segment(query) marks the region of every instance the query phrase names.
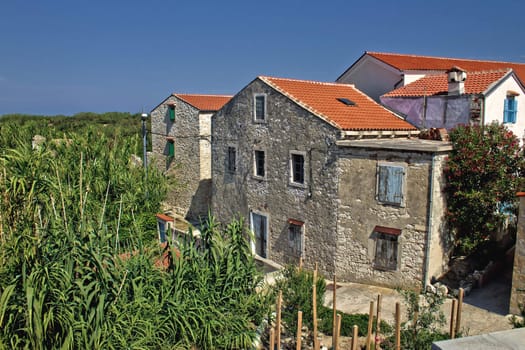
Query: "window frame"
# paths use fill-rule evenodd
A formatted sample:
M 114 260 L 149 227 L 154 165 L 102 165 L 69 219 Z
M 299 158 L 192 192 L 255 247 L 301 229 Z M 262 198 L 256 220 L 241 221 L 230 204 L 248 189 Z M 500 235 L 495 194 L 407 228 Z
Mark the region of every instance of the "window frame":
M 227 146 L 226 153 L 226 171 L 231 174 L 235 174 L 237 171 L 237 147 L 233 146 L 229 145 L 231 146 Z M 233 160 L 232 158 L 233 155 Z
M 376 226 L 373 233 L 375 238 L 374 251 L 374 260 L 373 265 L 375 269 L 385 271 L 397 271 L 400 266 L 400 236 L 402 231 L 398 229 L 380 226 Z M 391 253 L 389 255 L 389 249 Z
M 380 162 L 377 164 L 376 185 L 376 199 L 379 203 L 389 205 L 400 207 L 404 207 L 406 199 L 406 187 L 407 169 L 406 164 L 391 162 Z M 394 178 L 394 181 L 388 182 L 387 179 L 383 180 L 383 176 L 386 168 L 387 176 L 401 176 L 401 179 Z M 400 186 L 399 190 L 390 186 Z M 398 175 L 400 171 L 402 173 Z M 399 197 L 399 200 L 395 199 Z
M 257 178 L 258 179 L 266 179 L 266 173 L 267 175 L 266 166 L 266 151 L 261 149 L 255 149 L 253 152 L 253 177 Z M 263 168 L 261 168 L 259 163 L 261 159 L 257 157 L 259 156 L 258 155 L 262 154 L 262 167 Z M 262 174 L 258 172 L 262 169 Z
M 261 123 L 265 123 L 267 119 L 267 96 L 266 94 L 262 94 L 258 93 L 260 94 L 254 94 L 253 99 L 253 118 L 254 122 Z M 258 114 L 258 100 L 261 99 L 262 97 L 262 116 Z
M 507 95 L 504 101 L 503 122 L 503 123 L 508 124 L 515 124 L 517 119 L 518 99 L 517 101 L 516 95 L 512 95 L 508 94 Z
M 301 151 L 297 151 L 293 150 L 295 151 L 290 151 L 289 156 L 289 181 L 290 185 L 292 185 L 296 187 L 306 188 L 307 187 L 307 183 L 306 160 L 306 152 Z M 295 178 L 295 169 L 294 156 L 301 156 L 303 160 L 302 167 L 302 182 L 297 182 Z

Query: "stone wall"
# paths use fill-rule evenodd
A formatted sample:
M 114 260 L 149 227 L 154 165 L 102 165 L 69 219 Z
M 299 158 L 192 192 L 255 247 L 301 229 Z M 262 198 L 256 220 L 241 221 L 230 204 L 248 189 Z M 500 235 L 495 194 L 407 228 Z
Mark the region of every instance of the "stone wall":
M 199 110 L 174 96 L 171 96 L 151 112 L 152 149 L 159 160 L 158 165 L 170 178 L 171 185 L 167 196 L 167 204 L 175 209 L 177 214 L 184 216 L 191 221 L 198 222 L 200 216 L 207 216 L 210 200 L 211 182 L 210 178 L 201 178 L 201 141 L 205 137 L 210 138 L 210 134 L 201 136 Z M 175 153 L 173 158 L 168 156 L 168 137 L 173 139 Z M 175 120 L 171 121 L 169 115 L 169 107 L 170 103 L 175 103 Z
M 336 257 L 336 270 L 340 279 L 364 283 L 394 287 L 420 288 L 425 277 L 425 259 L 428 227 L 429 209 L 430 176 L 432 169 L 432 154 L 412 151 L 370 149 L 369 148 L 342 148 L 338 162 L 340 170 L 339 194 L 340 206 L 338 212 L 338 243 Z M 377 185 L 377 164 L 401 166 L 405 169 L 404 182 L 404 200 L 400 206 L 379 203 L 376 197 Z M 376 225 L 402 230 L 398 240 L 398 264 L 395 270 L 381 270 L 374 267 L 376 240 L 374 229 Z M 440 261 L 429 262 L 435 272 L 442 267 L 444 258 L 442 253 Z M 439 204 L 438 209 L 442 210 L 442 195 L 436 194 L 435 202 Z M 436 214 L 437 225 L 433 221 L 433 226 L 440 229 L 442 215 Z M 441 177 L 441 167 L 436 167 L 435 176 Z M 433 244 L 441 244 L 437 237 Z M 441 267 L 435 268 L 435 263 Z M 441 164 L 441 157 L 437 163 Z
M 305 110 L 261 81 L 256 79 L 232 99 L 212 120 L 212 213 L 224 223 L 241 215 L 249 225 L 251 211 L 267 216 L 269 229 L 269 244 L 266 257 L 280 263 L 298 262 L 298 256 L 293 254 L 288 237 L 288 218 L 304 222 L 304 247 L 303 256 L 306 266 L 313 266 L 316 261 L 321 272 L 328 276 L 333 273 L 336 244 L 337 192 L 337 171 L 335 157 L 335 142 L 338 130 Z M 290 183 L 290 151 L 301 152 L 305 157 L 305 186 L 298 186 Z M 264 123 L 254 121 L 253 114 L 254 94 L 266 94 L 267 117 Z M 266 151 L 266 177 L 262 179 L 253 176 L 254 150 Z M 237 162 L 236 171 L 233 175 L 227 171 L 227 147 L 236 147 Z
M 519 207 L 518 224 L 516 238 L 516 243 L 514 257 L 512 284 L 510 302 L 509 313 L 521 315 L 520 308 L 525 306 L 525 192 L 518 193 L 520 201 Z

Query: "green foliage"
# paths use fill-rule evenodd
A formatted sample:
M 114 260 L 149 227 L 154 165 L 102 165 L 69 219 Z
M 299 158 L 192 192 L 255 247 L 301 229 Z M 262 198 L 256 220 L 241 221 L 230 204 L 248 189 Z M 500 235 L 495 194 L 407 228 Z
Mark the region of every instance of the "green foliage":
M 1 122 L 0 182 L 0 344 L 0 348 L 63 349 L 190 349 L 247 348 L 253 340 L 256 327 L 268 312 L 270 303 L 266 293 L 256 293 L 262 282 L 262 276 L 257 272 L 246 238 L 245 226 L 240 220 L 231 224 L 222 232 L 211 217 L 202 235 L 205 245 L 192 236 L 163 252 L 155 239 L 156 231 L 154 215 L 165 192 L 165 179 L 153 169 L 149 169 L 148 182 L 144 182 L 144 168 L 133 162 L 131 156 L 140 144 L 140 135 L 126 135 L 120 127 L 108 129 L 90 126 L 62 134 L 57 141 L 51 141 L 57 130 L 42 129 L 37 132 L 51 138 L 36 149 L 31 149 L 31 139 L 42 120 L 10 120 Z M 160 261 L 168 261 L 166 270 L 157 266 Z
M 288 329 L 296 330 L 297 326 L 297 312 L 302 310 L 303 314 L 302 319 L 303 325 L 311 329 L 313 328 L 313 309 L 312 305 L 313 297 L 313 287 L 314 279 L 313 272 L 303 269 L 298 268 L 292 265 L 288 265 L 282 271 L 281 277 L 276 280 L 276 290 L 282 290 L 283 302 L 282 318 Z M 323 298 L 326 288 L 326 283 L 322 276 L 318 276 L 316 282 L 316 291 L 317 313 L 319 319 L 321 307 L 323 303 Z
M 407 322 L 402 323 L 401 328 L 401 348 L 405 349 L 426 350 L 431 348 L 433 342 L 450 338 L 448 333 L 441 331 L 442 327 L 446 322 L 444 314 L 440 311 L 446 297 L 432 293 L 427 293 L 420 295 L 412 291 L 402 291 L 407 309 Z M 381 345 L 384 350 L 395 349 L 395 335 L 392 335 L 384 340 Z
M 447 215 L 449 223 L 455 234 L 458 253 L 463 254 L 471 252 L 479 243 L 488 238 L 490 234 L 496 232 L 505 216 L 500 210 L 503 203 L 507 206 L 506 210 L 515 210 L 517 205 L 515 195 L 521 183 L 520 173 L 524 168 L 524 161 L 518 139 L 502 125 L 492 124 L 483 127 L 475 126 L 460 126 L 454 129 L 449 134 L 454 148 L 448 159 L 445 171 L 447 182 L 446 188 L 447 200 Z
M 368 327 L 368 321 L 369 317 L 368 314 L 347 314 L 339 311 L 336 313 L 341 314 L 341 336 L 352 336 L 353 328 L 354 324 L 358 326 L 358 333 L 360 337 L 366 336 Z M 333 309 L 323 306 L 321 308 L 320 317 L 319 330 L 327 335 L 333 335 Z M 392 326 L 385 321 L 381 320 L 380 328 L 382 333 L 386 333 L 387 334 L 392 332 Z M 376 327 L 376 318 L 374 317 L 372 325 L 372 330 L 375 331 Z

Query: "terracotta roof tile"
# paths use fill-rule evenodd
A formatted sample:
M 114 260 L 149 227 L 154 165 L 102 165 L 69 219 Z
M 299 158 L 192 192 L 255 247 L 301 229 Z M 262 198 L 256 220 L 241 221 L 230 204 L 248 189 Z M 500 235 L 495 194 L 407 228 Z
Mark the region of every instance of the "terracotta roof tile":
M 389 53 L 369 52 L 365 53 L 391 66 L 400 70 L 441 70 L 445 71 L 449 69 L 453 66 L 458 66 L 467 71 L 482 71 L 499 70 L 508 68 L 512 68 L 516 73 L 520 80 L 525 84 L 525 63 L 521 63 L 498 61 L 481 60 L 452 58 L 425 56 Z
M 414 126 L 375 102 L 363 93 L 356 89 L 353 85 L 299 80 L 269 77 L 259 77 L 259 78 L 303 107 L 336 127 L 345 130 L 417 130 Z M 350 100 L 354 105 L 348 105 L 340 101 L 341 98 Z
M 447 73 L 436 75 L 429 75 L 419 79 L 403 87 L 394 90 L 383 95 L 385 97 L 408 97 L 440 95 L 444 95 L 448 93 L 448 78 Z M 511 72 L 511 69 L 505 69 L 505 70 L 474 72 L 468 73 L 464 84 L 466 94 L 477 94 L 485 92 L 490 86 L 498 81 Z
M 216 111 L 222 108 L 232 97 L 228 95 L 213 95 L 191 94 L 177 94 L 175 93 L 172 95 L 177 97 L 196 108 L 202 111 Z

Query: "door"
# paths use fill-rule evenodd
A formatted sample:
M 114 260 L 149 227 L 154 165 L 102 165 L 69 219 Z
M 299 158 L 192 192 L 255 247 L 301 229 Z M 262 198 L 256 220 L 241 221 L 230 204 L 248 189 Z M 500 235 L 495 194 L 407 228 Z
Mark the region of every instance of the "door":
M 254 244 L 254 253 L 264 258 L 267 258 L 267 232 L 268 224 L 267 226 L 268 221 L 266 216 L 261 214 L 253 213 L 252 211 L 251 216 L 251 228 L 254 234 L 255 241 Z

